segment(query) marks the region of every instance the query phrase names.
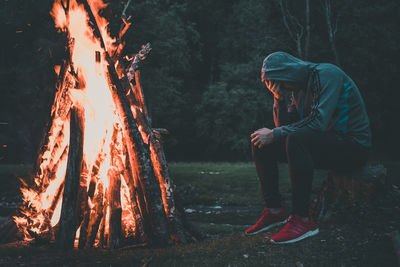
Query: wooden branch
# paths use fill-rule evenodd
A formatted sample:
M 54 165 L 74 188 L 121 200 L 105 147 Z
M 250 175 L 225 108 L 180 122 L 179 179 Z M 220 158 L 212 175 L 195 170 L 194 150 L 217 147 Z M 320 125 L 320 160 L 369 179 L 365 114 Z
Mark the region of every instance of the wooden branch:
M 117 44 L 116 47 L 117 47 L 112 56 L 113 60 L 117 61 L 120 57 L 122 53 L 123 48 L 124 48 L 122 39 L 130 27 L 132 23 L 131 18 L 132 20 L 132 17 L 126 15 L 126 11 L 131 2 L 131 0 L 129 0 L 125 6 L 122 13 L 121 18 L 123 23 L 121 24 L 117 40 Z
M 109 208 L 110 212 L 109 221 L 109 231 L 108 242 L 109 248 L 113 249 L 121 247 L 121 217 L 122 213 L 121 200 L 121 180 L 119 172 L 112 168 L 111 168 L 108 175 L 110 183 L 109 186 Z
M 141 84 L 139 70 L 135 70 L 135 77 L 136 87 L 131 86 L 135 89 L 134 94 L 138 100 L 139 107 L 136 111 L 136 118 L 144 133 L 148 134 L 151 156 L 151 159 L 155 174 L 159 184 L 163 201 L 164 209 L 168 219 L 171 237 L 176 243 L 182 243 L 186 242 L 182 223 L 176 212 L 175 203 L 173 192 L 174 185 L 172 179 L 170 178 L 167 164 L 162 146 L 158 134 L 154 134 L 153 129 L 151 129 L 151 123 L 147 116 L 141 115 L 142 111 L 147 110 L 145 104 L 143 90 Z M 150 48 L 148 43 L 147 48 Z
M 86 12 L 89 17 L 89 26 L 92 28 L 95 39 L 96 37 L 100 42 L 101 47 L 107 54 L 107 50 L 103 39 L 97 23 L 90 6 L 87 0 L 76 0 L 77 3 L 79 3 L 83 5 Z
M 84 248 L 87 242 L 88 233 L 88 229 L 90 216 L 90 210 L 88 205 L 87 204 L 84 208 L 83 217 L 82 224 L 81 222 L 80 229 L 80 233 L 78 245 L 78 248 Z
M 129 162 L 129 158 L 127 157 L 124 171 L 123 176 L 128 187 L 130 198 L 131 208 L 133 213 L 135 217 L 135 232 L 134 237 L 139 242 L 148 242 L 149 240 L 148 235 L 146 234 L 144 222 L 150 220 L 147 213 L 146 204 L 140 186 L 138 186 L 139 182 L 138 178 L 135 179 L 132 175 L 133 172 L 131 171 Z
M 139 69 L 140 64 L 149 54 L 152 49 L 150 43 L 145 44 L 147 45 L 142 45 L 141 50 L 130 59 L 131 61 L 130 65 L 128 66 L 127 75 L 129 79 L 130 80 L 134 79 L 135 71 Z
M 73 248 L 77 226 L 76 225 L 76 216 L 75 216 L 80 175 L 83 156 L 84 120 L 84 112 L 76 107 L 71 110 L 70 119 L 70 142 L 69 147 L 67 169 L 66 173 L 60 221 L 60 227 L 57 239 L 57 247 L 67 249 Z
M 97 188 L 94 198 L 94 206 L 92 210 L 91 210 L 88 228 L 88 233 L 85 247 L 88 248 L 92 247 L 94 244 L 99 227 L 100 223 L 102 219 L 105 215 L 103 211 L 104 206 L 103 199 L 104 196 L 103 191 L 103 185 L 100 181 L 99 183 L 98 181 Z
M 110 83 L 113 89 L 112 91 L 115 102 L 117 105 L 117 111 L 123 126 L 123 134 L 126 142 L 130 166 L 130 169 L 134 172 L 133 176 L 139 178 L 139 183 L 145 199 L 147 212 L 150 216 L 152 229 L 151 233 L 154 237 L 154 241 L 159 244 L 166 244 L 168 239 L 168 233 L 167 224 L 161 198 L 161 194 L 159 186 L 155 178 L 152 164 L 150 158 L 149 146 L 145 146 L 130 109 L 129 103 L 122 91 L 122 88 L 116 88 Z
M 169 131 L 167 129 L 163 128 L 152 128 L 153 133 L 155 130 L 158 134 L 163 135 L 168 135 L 169 133 Z
M 49 145 L 50 138 L 59 134 L 61 130 L 55 123 L 55 118 L 60 115 L 59 109 L 66 111 L 61 114 L 63 115 L 68 114 L 70 106 L 69 103 L 62 99 L 62 96 L 66 94 L 70 86 L 68 79 L 68 70 L 71 65 L 72 59 L 72 54 L 74 42 L 71 39 L 65 48 L 65 57 L 62 64 L 57 80 L 56 85 L 56 90 L 54 96 L 54 101 L 51 109 L 50 116 L 46 125 L 43 132 L 42 139 L 39 146 L 38 152 L 36 158 L 37 159 L 35 164 L 34 171 L 37 177 L 41 177 L 42 175 L 40 168 L 43 161 L 43 155 L 45 151 L 53 149 L 53 145 Z
M 70 1 L 68 0 L 66 0 L 66 4 L 65 5 L 63 0 L 60 0 L 61 5 L 64 10 L 66 16 L 68 16 L 69 12 Z
M 122 148 L 122 144 L 118 143 L 119 132 L 122 130 L 115 124 L 113 130 L 112 141 L 110 145 L 111 155 L 111 161 L 112 167 L 108 170 L 109 188 L 108 196 L 109 204 L 109 229 L 108 244 L 109 248 L 113 249 L 121 247 L 122 230 L 121 219 L 122 214 L 121 197 L 121 175 L 124 168 L 122 160 L 119 156 L 123 154 Z
M 106 221 L 106 216 L 103 216 L 100 223 L 98 235 L 99 236 L 99 240 L 98 247 L 103 248 L 107 247 L 108 245 L 108 237 L 105 232 L 105 227 L 107 222 Z M 105 203 L 103 209 L 103 214 L 106 215 L 109 204 L 108 198 L 108 194 L 104 197 L 106 197 Z

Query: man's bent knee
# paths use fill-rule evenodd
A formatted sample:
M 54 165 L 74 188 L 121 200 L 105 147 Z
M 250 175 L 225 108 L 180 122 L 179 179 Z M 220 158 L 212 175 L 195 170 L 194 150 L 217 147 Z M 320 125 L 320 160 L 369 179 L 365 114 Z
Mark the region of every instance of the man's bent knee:
M 277 159 L 279 156 L 279 148 L 278 144 L 274 143 L 266 145 L 260 148 L 252 144 L 251 147 L 253 159 L 258 158 L 266 158 Z

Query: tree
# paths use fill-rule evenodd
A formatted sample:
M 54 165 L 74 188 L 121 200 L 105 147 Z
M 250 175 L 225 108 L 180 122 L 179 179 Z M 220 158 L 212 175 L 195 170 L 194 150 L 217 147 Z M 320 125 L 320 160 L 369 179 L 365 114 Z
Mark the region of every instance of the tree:
M 337 31 L 337 25 L 338 21 L 337 14 L 335 18 L 334 17 L 334 13 L 332 9 L 331 1 L 329 0 L 323 0 L 322 5 L 325 12 L 325 17 L 327 28 L 330 47 L 334 56 L 335 61 L 336 65 L 340 66 L 340 62 L 338 54 L 335 43 L 335 39 Z
M 287 1 L 283 0 L 277 0 L 280 8 L 284 25 L 293 41 L 295 42 L 298 56 L 307 60 L 309 55 L 310 35 L 310 0 L 305 0 L 305 26 L 293 15 L 291 13 L 288 6 Z M 304 37 L 304 48 L 303 45 L 303 35 Z M 305 28 L 305 37 L 304 34 L 304 26 Z

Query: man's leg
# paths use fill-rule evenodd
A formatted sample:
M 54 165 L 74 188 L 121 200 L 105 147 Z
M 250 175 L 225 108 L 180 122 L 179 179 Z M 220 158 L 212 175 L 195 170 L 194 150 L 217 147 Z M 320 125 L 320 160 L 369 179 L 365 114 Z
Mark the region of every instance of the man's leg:
M 332 169 L 339 170 L 348 170 L 362 166 L 366 162 L 368 155 L 368 151 L 361 146 L 349 140 L 340 139 L 336 134 L 329 132 L 323 133 L 311 130 L 302 130 L 289 135 L 286 140 L 286 152 L 288 160 L 289 172 L 292 184 L 292 192 L 293 214 L 299 215 L 303 217 L 308 217 L 312 185 L 313 173 L 314 168 Z
M 279 191 L 279 177 L 277 161 L 284 155 L 284 143 L 273 143 L 260 149 L 256 147 L 252 146 L 252 155 L 256 166 L 256 170 L 260 181 L 263 195 L 266 205 L 261 216 L 255 225 L 246 230 L 246 235 L 253 235 L 267 230 L 273 227 L 286 223 L 287 217 L 286 210 L 281 205 L 281 197 Z
M 255 164 L 257 173 L 261 186 L 263 197 L 268 208 L 281 208 L 281 196 L 279 192 L 279 179 L 278 164 L 278 160 L 284 158 L 284 143 L 280 142 L 278 143 L 273 143 L 265 146 L 261 148 L 258 148 L 252 145 L 252 154 L 253 160 Z
M 325 133 L 304 129 L 288 135 L 286 139 L 286 153 L 288 161 L 289 172 L 292 183 L 292 198 L 293 208 L 292 213 L 286 226 L 278 233 L 271 238 L 271 241 L 275 243 L 292 243 L 317 234 L 319 231 L 314 222 L 308 218 L 313 174 L 314 167 L 319 167 L 344 170 L 361 166 L 366 162 L 368 155 L 368 151 L 359 145 L 349 140 L 340 139 L 335 133 Z

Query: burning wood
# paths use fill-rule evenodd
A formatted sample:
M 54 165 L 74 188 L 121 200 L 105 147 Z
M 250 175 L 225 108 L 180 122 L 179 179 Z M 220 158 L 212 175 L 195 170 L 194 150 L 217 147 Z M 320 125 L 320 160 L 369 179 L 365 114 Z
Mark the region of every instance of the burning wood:
M 101 247 L 116 248 L 128 245 L 148 244 L 163 245 L 174 242 L 178 243 L 186 241 L 183 227 L 175 207 L 173 191 L 174 186 L 169 174 L 159 134 L 165 130 L 153 131 L 148 114 L 140 81 L 139 63 L 147 56 L 151 49 L 149 43 L 133 57 L 130 66 L 117 73 L 114 61 L 122 57 L 122 44 L 121 39 L 131 24 L 130 18 L 123 14 L 124 24 L 120 30 L 118 43 L 107 34 L 107 21 L 97 15 L 99 10 L 106 5 L 99 0 L 71 0 L 55 2 L 52 12 L 57 28 L 62 29 L 70 41 L 66 48 L 66 57 L 60 69 L 56 92 L 49 123 L 42 142 L 37 162 L 33 186 L 21 188 L 23 195 L 23 203 L 20 208 L 20 214 L 14 217 L 14 221 L 26 240 L 43 239 L 54 240 L 58 247 L 65 248 L 80 247 Z

